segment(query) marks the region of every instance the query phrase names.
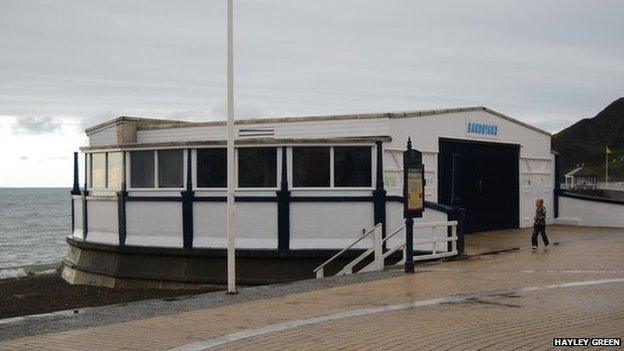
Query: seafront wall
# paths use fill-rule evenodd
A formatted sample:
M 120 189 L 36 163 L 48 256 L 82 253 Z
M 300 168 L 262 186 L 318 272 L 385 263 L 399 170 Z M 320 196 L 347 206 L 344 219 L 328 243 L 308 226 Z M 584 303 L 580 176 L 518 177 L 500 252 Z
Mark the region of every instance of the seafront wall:
M 564 193 L 559 196 L 559 218 L 554 222 L 560 224 L 564 224 L 586 226 L 609 227 L 617 227 L 624 228 L 624 201 L 599 198 L 582 195 L 568 193 Z

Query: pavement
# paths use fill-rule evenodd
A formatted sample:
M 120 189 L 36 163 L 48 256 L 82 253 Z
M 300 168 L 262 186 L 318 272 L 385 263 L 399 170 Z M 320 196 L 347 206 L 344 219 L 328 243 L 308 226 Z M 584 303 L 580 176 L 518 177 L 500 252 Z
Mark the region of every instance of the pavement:
M 624 337 L 624 229 L 549 226 L 549 236 L 554 245 L 547 249 L 530 250 L 530 231 L 526 229 L 482 233 L 466 236 L 466 256 L 459 259 L 419 264 L 415 274 L 404 274 L 400 269 L 269 286 L 242 289 L 238 295 L 232 296 L 218 292 L 174 300 L 154 300 L 32 317 L 0 322 L 0 350 L 379 350 L 533 350 L 552 349 L 552 337 Z

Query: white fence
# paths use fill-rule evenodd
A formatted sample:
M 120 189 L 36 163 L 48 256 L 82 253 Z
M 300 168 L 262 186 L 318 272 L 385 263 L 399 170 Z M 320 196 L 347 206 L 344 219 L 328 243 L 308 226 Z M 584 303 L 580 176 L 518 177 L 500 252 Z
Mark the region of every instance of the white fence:
M 620 191 L 624 191 L 624 182 L 606 182 L 608 183 L 603 182 L 599 182 L 597 183 L 597 187 L 598 189 L 609 190 Z

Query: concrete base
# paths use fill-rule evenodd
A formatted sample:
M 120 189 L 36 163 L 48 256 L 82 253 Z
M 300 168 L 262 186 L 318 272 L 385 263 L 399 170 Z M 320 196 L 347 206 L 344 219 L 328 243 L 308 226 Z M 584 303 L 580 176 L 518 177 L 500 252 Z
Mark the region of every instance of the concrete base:
M 203 285 L 227 284 L 227 254 L 225 249 L 180 249 L 126 246 L 122 247 L 91 243 L 68 238 L 69 248 L 67 256 L 64 261 L 63 278 L 71 284 L 83 284 L 103 286 L 113 288 L 138 288 L 187 289 L 192 286 Z M 293 250 L 281 252 L 276 250 L 237 250 L 236 265 L 237 283 L 241 285 L 254 285 L 278 283 L 310 278 L 314 277 L 313 269 L 334 255 L 339 250 Z M 364 251 L 354 250 L 345 253 L 325 268 L 326 276 L 332 275 Z M 369 263 L 370 259 L 362 262 L 358 269 Z M 390 260 L 399 260 L 400 252 Z
M 117 289 L 142 289 L 187 290 L 201 289 L 210 287 L 214 287 L 214 284 L 199 284 L 183 283 L 151 280 L 129 279 L 118 278 L 95 274 L 77 270 L 65 264 L 62 271 L 62 278 L 69 283 L 73 285 L 91 285 Z

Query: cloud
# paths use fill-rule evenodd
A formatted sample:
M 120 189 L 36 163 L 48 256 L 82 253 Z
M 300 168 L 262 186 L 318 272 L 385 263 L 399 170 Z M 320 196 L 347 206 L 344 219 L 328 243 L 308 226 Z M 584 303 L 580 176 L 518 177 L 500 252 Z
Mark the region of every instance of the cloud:
M 43 159 L 53 161 L 62 160 L 66 160 L 70 158 L 66 156 L 48 156 Z
M 53 133 L 59 131 L 62 127 L 62 122 L 57 120 L 52 117 L 48 116 L 21 116 L 15 118 L 15 122 L 12 126 L 13 132 L 16 134 L 44 134 Z
M 560 131 L 573 124 L 577 120 L 570 118 L 565 119 L 555 119 L 544 121 L 534 123 L 537 127 L 551 132 L 551 133 L 555 134 Z
M 235 103 L 235 118 L 240 119 L 258 118 L 263 116 L 263 110 L 260 106 L 252 104 L 242 103 Z M 213 106 L 210 115 L 222 119 L 227 117 L 227 109 L 225 100 L 220 100 Z
M 37 162 L 58 161 L 62 161 L 67 160 L 70 158 L 66 156 L 44 156 L 33 158 L 29 156 L 24 155 L 19 157 L 20 162 L 21 161 L 33 161 Z

